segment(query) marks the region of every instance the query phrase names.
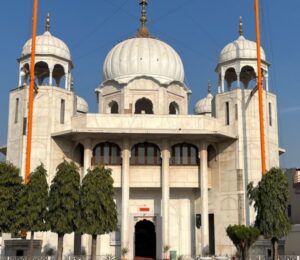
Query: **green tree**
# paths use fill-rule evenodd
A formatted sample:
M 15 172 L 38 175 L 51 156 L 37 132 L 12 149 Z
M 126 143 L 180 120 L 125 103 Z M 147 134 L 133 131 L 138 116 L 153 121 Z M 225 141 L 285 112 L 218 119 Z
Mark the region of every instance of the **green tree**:
M 18 233 L 19 229 L 16 223 L 18 217 L 16 213 L 16 206 L 18 202 L 22 188 L 22 179 L 19 175 L 19 169 L 12 164 L 11 163 L 2 161 L 0 164 L 0 232 L 7 233 Z
M 267 239 L 271 239 L 273 251 L 273 260 L 278 259 L 278 240 L 289 232 L 290 227 L 286 211 L 288 204 L 288 182 L 286 177 L 283 172 L 280 168 L 271 168 L 261 180 L 256 187 L 253 187 L 253 183 L 250 183 L 247 188 L 248 192 L 248 196 L 250 200 L 250 204 L 254 202 L 254 207 L 257 213 L 256 218 L 255 225 Z
M 45 169 L 43 164 L 41 164 L 32 172 L 30 176 L 29 181 L 22 190 L 20 198 L 17 204 L 17 214 L 18 218 L 16 221 L 17 226 L 22 230 L 26 230 L 31 231 L 31 237 L 28 256 L 32 260 L 33 250 L 33 246 L 34 232 L 45 231 L 50 230 L 46 222 L 47 207 L 48 201 L 48 190 L 49 188 L 46 177 L 47 177 L 47 173 Z
M 227 227 L 226 231 L 228 236 L 236 247 L 241 256 L 242 260 L 244 260 L 248 259 L 249 254 L 249 250 L 253 244 L 258 238 L 260 234 L 260 230 L 254 227 L 249 227 L 242 225 L 231 225 Z
M 96 249 L 97 235 L 108 233 L 117 230 L 117 214 L 116 205 L 114 201 L 114 196 L 113 179 L 111 176 L 111 169 L 107 169 L 102 166 L 98 166 L 91 170 L 90 169 L 84 178 L 83 178 L 80 195 L 80 204 L 81 214 L 80 229 L 82 233 L 86 233 L 92 235 L 91 259 L 94 260 L 96 259 Z
M 48 207 L 47 222 L 49 223 L 51 231 L 58 234 L 57 260 L 62 260 L 63 246 L 63 239 L 65 234 L 70 233 L 76 231 L 76 220 L 78 215 L 80 178 L 77 166 L 72 162 L 70 163 L 65 161 L 58 165 L 56 174 L 52 181 L 50 188 L 49 197 Z

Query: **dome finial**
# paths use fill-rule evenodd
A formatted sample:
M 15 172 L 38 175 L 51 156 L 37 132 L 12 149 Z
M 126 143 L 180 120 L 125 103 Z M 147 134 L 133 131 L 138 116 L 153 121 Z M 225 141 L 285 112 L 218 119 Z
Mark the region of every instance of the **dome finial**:
M 212 85 L 210 79 L 208 82 L 208 93 L 211 94 L 212 90 Z
M 239 23 L 239 35 L 242 36 L 244 35 L 243 24 L 243 20 L 242 16 L 240 16 Z
M 149 37 L 150 35 L 148 29 L 146 25 L 147 21 L 147 15 L 146 8 L 148 4 L 147 0 L 142 0 L 140 1 L 141 11 L 141 15 L 140 19 L 141 25 L 138 31 L 137 36 L 138 37 Z
M 47 32 L 50 32 L 50 15 L 48 12 L 46 19 L 46 24 L 45 28 Z

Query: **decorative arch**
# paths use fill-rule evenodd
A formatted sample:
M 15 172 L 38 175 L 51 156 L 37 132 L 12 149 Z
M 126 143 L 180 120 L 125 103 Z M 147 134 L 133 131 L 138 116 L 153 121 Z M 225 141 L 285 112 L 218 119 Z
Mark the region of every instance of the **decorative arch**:
M 144 97 L 142 98 L 137 100 L 135 104 L 135 114 L 153 114 L 153 104 L 151 100 Z
M 179 109 L 179 105 L 174 101 L 170 103 L 169 106 L 169 114 L 177 114 L 177 116 L 180 112 Z
M 195 145 L 187 143 L 179 143 L 181 144 L 176 144 L 172 146 L 171 151 L 171 165 L 198 165 L 199 163 L 198 153 L 198 149 Z
M 216 163 L 217 159 L 217 152 L 214 146 L 210 144 L 207 149 L 207 151 L 208 157 L 207 155 L 208 163 L 208 167 L 211 168 L 212 168 L 212 167 L 215 161 Z
M 108 105 L 108 112 L 111 114 L 119 114 L 119 106 L 117 102 L 113 100 L 114 101 L 111 101 Z
M 120 148 L 117 144 L 108 142 L 103 142 L 96 145 L 93 150 L 92 165 L 120 165 L 122 161 L 121 158 L 121 152 Z
M 131 150 L 131 154 L 130 163 L 133 165 L 161 165 L 160 149 L 157 145 L 152 143 L 145 142 L 143 143 L 139 143 L 133 146 Z
M 256 73 L 253 67 L 248 65 L 242 68 L 240 75 L 240 80 L 243 84 L 244 88 L 248 88 L 249 87 L 249 83 L 253 80 L 256 80 Z M 255 83 L 256 85 L 256 82 Z
M 20 86 L 24 85 L 28 85 L 29 84 L 30 68 L 29 64 L 27 63 L 25 64 L 24 64 L 20 70 L 20 80 L 19 84 Z
M 63 66 L 59 64 L 55 64 L 54 68 L 53 66 L 52 76 L 55 81 L 57 87 L 61 87 L 65 85 L 65 79 L 66 81 L 65 74 L 66 74 L 65 70 Z
M 37 81 L 37 85 L 49 85 L 50 72 L 49 67 L 47 63 L 43 61 L 40 61 L 35 64 L 35 76 Z
M 225 78 L 227 85 L 228 90 L 230 90 L 234 81 L 235 83 L 237 80 L 237 74 L 235 68 L 231 67 L 227 69 L 225 73 Z

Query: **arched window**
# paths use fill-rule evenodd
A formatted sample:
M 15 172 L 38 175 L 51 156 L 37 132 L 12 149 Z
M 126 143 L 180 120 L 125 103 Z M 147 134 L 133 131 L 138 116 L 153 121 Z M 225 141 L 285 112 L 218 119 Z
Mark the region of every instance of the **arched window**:
M 171 160 L 171 164 L 174 165 L 198 165 L 199 160 L 198 157 L 198 150 L 196 146 L 190 144 L 184 143 L 180 144 L 177 144 L 173 146 L 172 147 Z
M 109 112 L 112 114 L 118 114 L 119 112 L 119 106 L 117 102 L 115 101 L 111 101 L 109 104 Z
M 54 67 L 52 74 L 53 79 L 55 80 L 56 84 L 57 87 L 61 87 L 64 86 L 65 82 L 65 71 L 62 65 L 58 64 L 57 63 Z
M 37 81 L 37 85 L 49 85 L 49 81 L 50 71 L 47 63 L 43 62 L 39 62 L 35 64 L 35 74 Z
M 93 150 L 93 154 L 92 165 L 120 165 L 121 163 L 121 158 L 120 154 L 121 154 L 119 146 L 115 144 L 107 142 L 103 143 L 97 144 Z
M 226 70 L 225 75 L 225 79 L 227 83 L 227 87 L 229 91 L 230 90 L 232 86 L 232 83 L 237 81 L 237 74 L 234 68 L 230 68 Z
M 211 167 L 213 163 L 217 160 L 216 155 L 217 157 L 217 153 L 213 145 L 209 145 L 207 149 L 208 157 L 207 155 L 208 163 L 208 167 Z
M 138 100 L 137 100 L 135 104 L 135 114 L 153 114 L 153 106 L 152 101 L 146 98 L 142 98 Z
M 179 114 L 179 107 L 177 103 L 175 102 L 171 102 L 169 106 L 169 114 Z
M 21 80 L 20 81 L 20 85 L 27 85 L 29 84 L 29 80 L 30 70 L 29 64 L 26 64 L 21 68 L 20 73 Z
M 131 152 L 131 156 L 130 163 L 133 165 L 161 165 L 160 150 L 155 144 L 144 142 L 146 143 L 141 143 L 137 144 L 132 148 Z
M 73 161 L 77 163 L 80 167 L 83 167 L 84 163 L 84 149 L 83 145 L 79 143 L 75 148 L 73 152 Z
M 249 87 L 249 83 L 253 80 L 257 80 L 256 79 L 256 74 L 253 67 L 249 66 L 244 66 L 241 71 L 240 76 L 240 80 L 243 84 L 245 89 Z M 256 81 L 255 81 L 254 85 L 256 85 Z M 252 87 L 251 85 L 250 87 Z

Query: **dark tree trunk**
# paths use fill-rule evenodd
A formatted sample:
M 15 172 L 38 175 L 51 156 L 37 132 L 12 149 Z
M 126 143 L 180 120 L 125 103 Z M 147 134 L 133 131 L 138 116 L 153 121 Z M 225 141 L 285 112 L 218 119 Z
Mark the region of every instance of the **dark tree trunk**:
M 63 250 L 63 242 L 64 234 L 58 234 L 58 238 L 57 253 L 57 260 L 62 260 Z
M 96 256 L 97 242 L 97 235 L 93 234 L 92 237 L 92 241 L 91 256 L 91 260 L 96 260 Z
M 35 232 L 31 231 L 31 237 L 29 246 L 28 257 L 29 260 L 32 260 L 33 256 L 33 247 L 34 233 Z
M 278 260 L 278 240 L 277 238 L 273 238 L 271 239 L 272 243 L 273 256 L 273 260 Z

